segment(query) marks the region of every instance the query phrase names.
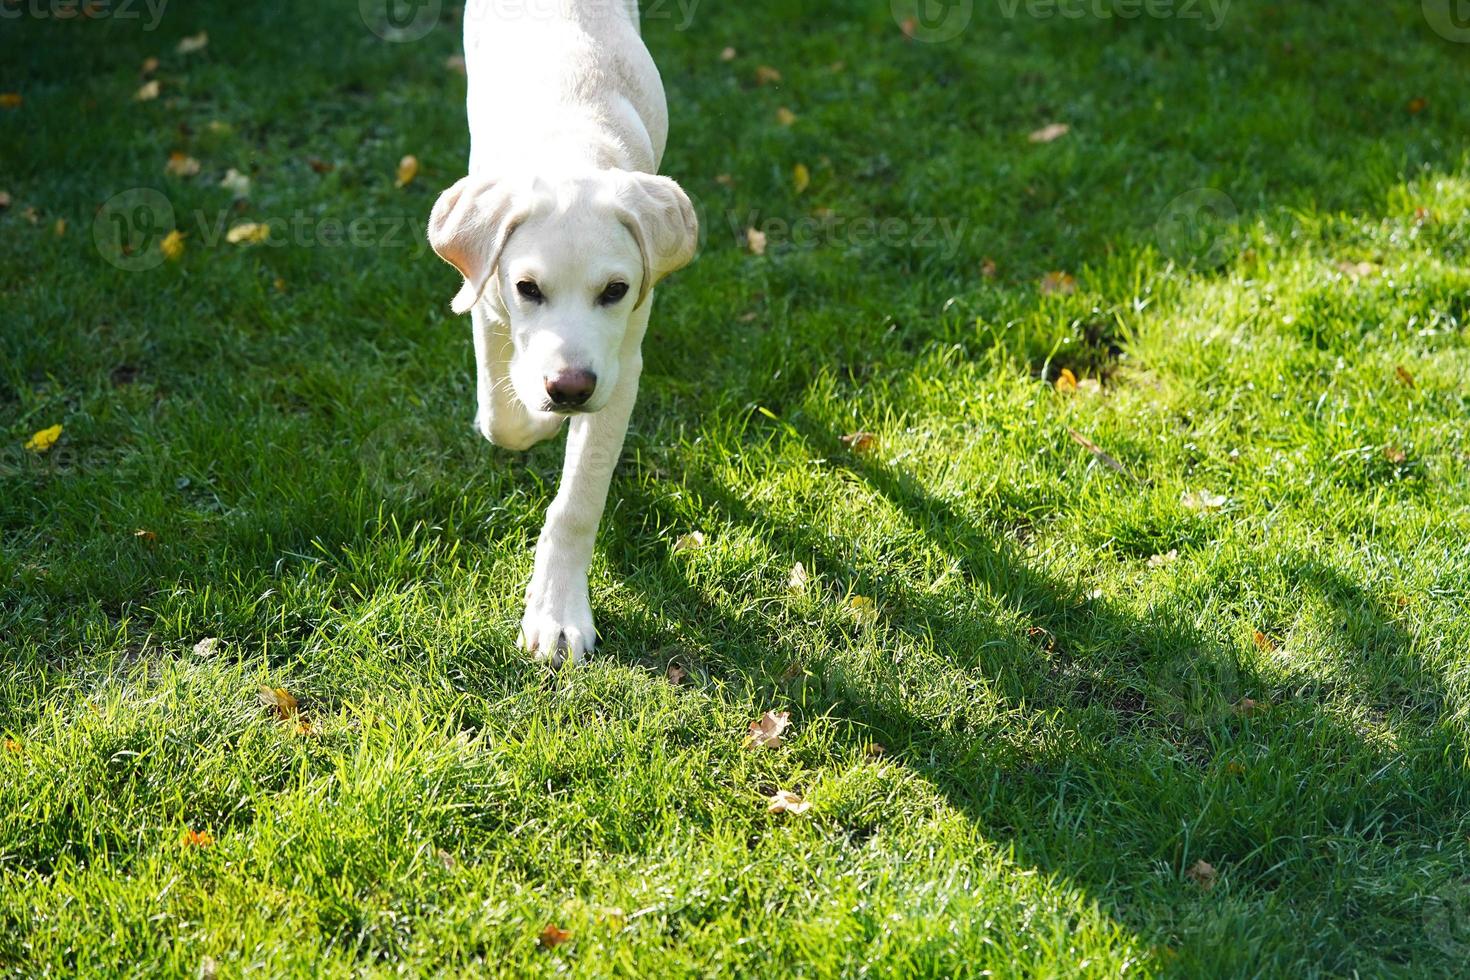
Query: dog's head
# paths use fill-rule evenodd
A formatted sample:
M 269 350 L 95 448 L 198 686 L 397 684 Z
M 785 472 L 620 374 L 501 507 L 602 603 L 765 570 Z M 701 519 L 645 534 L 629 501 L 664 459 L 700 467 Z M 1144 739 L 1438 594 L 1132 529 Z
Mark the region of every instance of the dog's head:
M 603 171 L 560 180 L 466 177 L 444 192 L 433 207 L 428 239 L 437 253 L 461 272 L 466 282 L 451 304 L 456 313 L 466 313 L 480 302 L 492 303 L 496 315 L 508 325 L 513 348 L 509 378 L 518 397 L 531 411 L 590 412 L 603 408 L 617 383 L 621 350 L 634 318 L 659 280 L 693 260 L 699 230 L 692 205 L 678 184 L 668 178 L 624 171 Z

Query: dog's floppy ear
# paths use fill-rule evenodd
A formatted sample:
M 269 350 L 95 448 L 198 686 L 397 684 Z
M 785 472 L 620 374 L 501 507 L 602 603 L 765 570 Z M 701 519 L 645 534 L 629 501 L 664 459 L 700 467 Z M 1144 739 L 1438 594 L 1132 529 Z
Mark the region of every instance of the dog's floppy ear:
M 620 217 L 635 238 L 643 257 L 644 272 L 635 308 L 642 305 L 651 290 L 661 279 L 691 262 L 698 248 L 699 224 L 692 203 L 680 186 L 670 178 L 640 173 L 628 173 L 618 189 L 617 198 Z
M 500 256 L 510 235 L 527 214 L 517 206 L 510 182 L 471 176 L 462 179 L 441 194 L 432 211 L 428 231 L 429 242 L 439 256 L 459 270 L 465 280 L 464 285 L 451 303 L 454 313 L 463 314 L 471 310 L 478 301 L 495 272 Z

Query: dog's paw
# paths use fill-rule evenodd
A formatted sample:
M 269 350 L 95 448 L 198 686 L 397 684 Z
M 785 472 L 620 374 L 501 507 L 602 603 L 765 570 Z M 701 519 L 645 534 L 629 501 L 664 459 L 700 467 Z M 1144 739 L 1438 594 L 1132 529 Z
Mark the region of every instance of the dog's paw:
M 533 584 L 527 595 L 527 607 L 521 625 L 517 646 L 534 654 L 537 661 L 549 663 L 553 668 L 559 668 L 568 661 L 580 665 L 596 645 L 597 636 L 586 588 L 555 590 L 538 588 Z

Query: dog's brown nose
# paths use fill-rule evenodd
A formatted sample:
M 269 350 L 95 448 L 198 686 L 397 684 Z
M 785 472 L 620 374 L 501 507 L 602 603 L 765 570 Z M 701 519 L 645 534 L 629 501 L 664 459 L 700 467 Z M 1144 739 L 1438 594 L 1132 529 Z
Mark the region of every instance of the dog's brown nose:
M 545 387 L 553 405 L 558 408 L 574 408 L 581 407 L 589 401 L 596 389 L 597 375 L 591 371 L 582 369 L 574 369 L 561 372 L 545 380 Z

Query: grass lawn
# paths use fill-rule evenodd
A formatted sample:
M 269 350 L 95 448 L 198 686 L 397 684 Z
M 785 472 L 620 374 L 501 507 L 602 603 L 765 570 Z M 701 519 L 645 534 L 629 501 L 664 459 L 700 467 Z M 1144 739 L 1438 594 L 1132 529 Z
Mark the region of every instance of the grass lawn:
M 673 135 L 664 168 L 699 202 L 708 241 L 657 298 L 642 397 L 600 537 L 591 589 L 604 644 L 587 667 L 553 676 L 513 648 L 536 532 L 560 470 L 559 443 L 514 457 L 474 436 L 470 327 L 447 309 L 458 279 L 421 241 L 435 194 L 463 174 L 467 145 L 455 10 L 386 41 L 349 1 L 169 4 L 159 17 L 62 19 L 45 3 L 1 1 L 0 130 L 0 509 L 0 974 L 62 976 L 456 974 L 843 976 L 1464 976 L 1470 942 L 1470 51 L 1416 0 L 1234 0 L 1215 25 L 1208 4 L 1128 19 L 984 2 L 943 42 L 877 0 L 647 4 L 645 32 L 669 88 Z M 791 712 L 785 745 L 744 751 L 746 726 L 768 709 Z M 300 713 L 285 721 L 260 702 L 260 685 L 288 690 Z M 269 242 L 229 244 L 225 228 L 268 223 Z M 811 802 L 801 815 L 766 812 L 778 788 Z M 232 167 L 252 182 L 239 204 L 220 182 Z M 49 452 L 25 448 L 33 433 L 63 425 Z M 156 55 L 157 98 L 134 99 Z M 404 155 L 421 161 L 415 180 L 394 186 Z M 184 233 L 176 260 L 159 251 L 169 229 Z

